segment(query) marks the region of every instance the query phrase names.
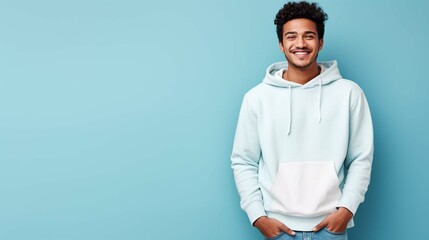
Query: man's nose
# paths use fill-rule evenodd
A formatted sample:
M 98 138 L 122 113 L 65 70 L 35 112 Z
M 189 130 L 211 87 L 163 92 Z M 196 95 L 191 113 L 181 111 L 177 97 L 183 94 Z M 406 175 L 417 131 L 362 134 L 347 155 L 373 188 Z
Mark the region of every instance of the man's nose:
M 306 43 L 304 38 L 302 37 L 298 37 L 296 43 L 296 47 L 301 48 L 302 48 L 306 47 Z

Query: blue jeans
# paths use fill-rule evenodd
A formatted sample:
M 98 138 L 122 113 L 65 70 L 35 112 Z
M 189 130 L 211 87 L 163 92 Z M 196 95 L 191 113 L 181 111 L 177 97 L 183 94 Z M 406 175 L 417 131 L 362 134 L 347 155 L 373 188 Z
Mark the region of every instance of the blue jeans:
M 317 232 L 309 232 L 295 231 L 297 235 L 293 236 L 289 235 L 283 232 L 276 236 L 271 238 L 264 238 L 267 240 L 348 240 L 347 234 L 347 230 L 343 233 L 334 233 L 324 228 Z

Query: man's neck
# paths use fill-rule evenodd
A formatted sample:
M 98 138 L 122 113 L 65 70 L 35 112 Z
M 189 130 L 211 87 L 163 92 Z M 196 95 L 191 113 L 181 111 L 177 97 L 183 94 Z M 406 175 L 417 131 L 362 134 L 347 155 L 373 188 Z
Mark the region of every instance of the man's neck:
M 302 69 L 298 68 L 289 66 L 287 70 L 283 72 L 282 78 L 286 80 L 298 83 L 302 85 L 303 85 L 320 74 L 320 69 L 317 64 L 315 64 L 305 69 Z

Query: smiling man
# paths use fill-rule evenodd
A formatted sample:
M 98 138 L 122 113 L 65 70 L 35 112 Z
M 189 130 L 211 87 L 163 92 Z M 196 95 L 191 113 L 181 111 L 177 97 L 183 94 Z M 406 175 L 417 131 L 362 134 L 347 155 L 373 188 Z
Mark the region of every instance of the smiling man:
M 289 2 L 277 13 L 275 21 L 280 49 L 286 57 L 286 62 L 275 63 L 268 67 L 264 81 L 245 94 L 238 121 L 231 160 L 242 209 L 247 213 L 251 223 L 258 229 L 266 239 L 319 239 L 347 239 L 347 229 L 354 226 L 353 217 L 363 200 L 369 184 L 373 155 L 373 130 L 369 108 L 364 94 L 357 84 L 341 77 L 336 61 L 317 62 L 318 53 L 323 48 L 324 25 L 327 15 L 316 3 L 300 2 Z

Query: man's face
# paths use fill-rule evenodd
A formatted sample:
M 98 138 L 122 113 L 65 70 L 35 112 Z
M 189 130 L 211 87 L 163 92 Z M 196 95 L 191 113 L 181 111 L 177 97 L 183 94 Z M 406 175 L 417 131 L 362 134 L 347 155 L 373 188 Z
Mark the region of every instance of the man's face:
M 279 43 L 281 51 L 284 53 L 290 67 L 294 67 L 303 70 L 305 70 L 312 66 L 317 65 L 317 59 L 318 53 L 321 49 L 323 45 L 323 39 L 318 39 L 316 24 L 312 21 L 308 19 L 300 18 L 298 19 L 290 20 L 283 25 L 283 42 Z

